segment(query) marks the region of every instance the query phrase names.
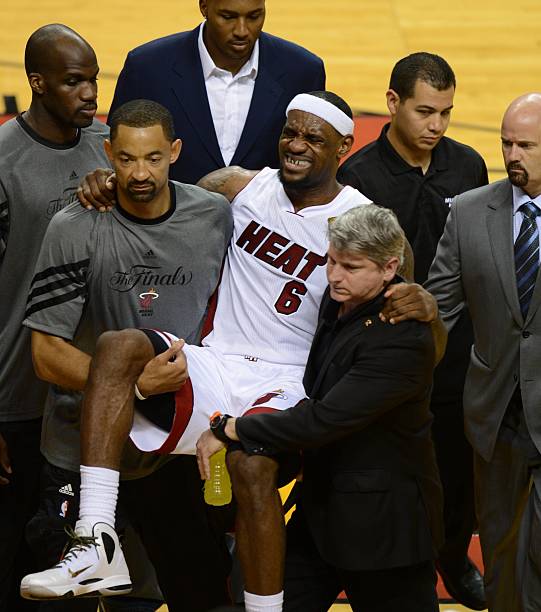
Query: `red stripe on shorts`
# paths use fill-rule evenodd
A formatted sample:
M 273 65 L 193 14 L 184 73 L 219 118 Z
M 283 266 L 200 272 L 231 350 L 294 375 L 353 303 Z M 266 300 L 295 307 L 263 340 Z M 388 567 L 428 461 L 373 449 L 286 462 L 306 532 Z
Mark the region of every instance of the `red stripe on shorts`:
M 173 452 L 176 447 L 188 424 L 193 412 L 194 396 L 191 380 L 188 378 L 186 382 L 175 394 L 175 414 L 171 430 L 167 438 L 160 448 L 154 452 L 161 454 L 169 454 Z
M 217 285 L 207 304 L 207 309 L 201 332 L 201 340 L 202 340 L 213 331 L 214 320 L 217 307 L 219 287 L 220 287 L 225 261 L 225 256 L 223 260 Z

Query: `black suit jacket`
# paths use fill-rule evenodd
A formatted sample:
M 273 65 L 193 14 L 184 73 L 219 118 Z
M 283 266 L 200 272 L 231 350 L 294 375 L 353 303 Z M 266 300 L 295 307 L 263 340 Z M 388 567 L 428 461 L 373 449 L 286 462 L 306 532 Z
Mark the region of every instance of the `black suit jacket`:
M 204 175 L 225 165 L 217 141 L 207 96 L 198 47 L 199 26 L 192 31 L 174 34 L 145 44 L 129 52 L 117 83 L 109 115 L 124 102 L 139 98 L 151 99 L 164 105 L 173 115 L 176 134 L 184 142 L 179 160 L 171 167 L 170 178 L 183 182 L 195 183 Z M 231 164 L 257 170 L 266 166 L 278 167 L 278 139 L 285 120 L 285 109 L 293 97 L 299 93 L 325 89 L 325 73 L 322 60 L 302 47 L 262 32 L 259 39 L 259 67 L 249 111 L 241 138 Z
M 407 566 L 432 558 L 442 542 L 442 493 L 430 433 L 432 417 L 428 408 L 434 360 L 433 338 L 428 325 L 414 321 L 403 322 L 395 326 L 383 323 L 377 318 L 383 303 L 382 296 L 358 308 L 344 319 L 337 321 L 338 305 L 326 292 L 322 304 L 319 322 L 307 365 L 304 383 L 310 398 L 283 412 L 249 416 L 237 420 L 237 431 L 245 449 L 252 453 L 271 454 L 296 449 L 304 449 L 304 475 L 299 504 L 322 558 L 335 566 L 353 571 Z M 327 342 L 329 328 L 333 334 L 331 344 Z

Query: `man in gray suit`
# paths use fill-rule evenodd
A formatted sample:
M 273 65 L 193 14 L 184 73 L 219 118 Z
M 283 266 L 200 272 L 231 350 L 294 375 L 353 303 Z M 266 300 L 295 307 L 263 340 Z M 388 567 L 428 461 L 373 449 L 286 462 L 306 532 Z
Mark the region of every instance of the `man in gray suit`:
M 475 339 L 464 391 L 464 406 L 466 433 L 475 451 L 476 502 L 485 567 L 486 594 L 491 612 L 539 612 L 541 606 L 541 361 L 541 280 L 537 280 L 539 265 L 539 237 L 541 206 L 541 93 L 532 93 L 520 97 L 511 103 L 503 118 L 501 133 L 502 147 L 508 178 L 457 196 L 452 203 L 450 214 L 425 286 L 438 300 L 441 316 L 450 330 L 467 303 L 473 322 Z

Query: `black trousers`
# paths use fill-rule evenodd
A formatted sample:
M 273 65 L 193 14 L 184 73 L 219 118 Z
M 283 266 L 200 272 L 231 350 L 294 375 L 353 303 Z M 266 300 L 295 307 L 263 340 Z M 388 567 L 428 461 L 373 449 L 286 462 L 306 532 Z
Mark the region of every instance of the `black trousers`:
M 465 436 L 464 430 L 463 391 L 473 337 L 472 325 L 468 314 L 465 310 L 449 335 L 446 353 L 434 372 L 434 382 L 430 409 L 434 416 L 432 434 L 444 496 L 444 512 L 445 542 L 439 553 L 439 563 L 449 574 L 460 574 L 465 570 L 466 559 L 472 533 L 476 527 L 475 500 L 473 478 L 473 451 Z
M 445 542 L 439 553 L 439 562 L 448 571 L 455 574 L 463 571 L 472 534 L 476 527 L 475 502 L 473 475 L 473 451 L 465 436 L 464 428 L 462 398 L 457 398 L 448 402 L 433 401 L 431 407 L 434 417 L 432 428 L 432 434 L 444 496 L 444 512 Z
M 284 612 L 327 612 L 341 591 L 345 589 L 351 609 L 356 612 L 435 612 L 439 610 L 436 588 L 436 575 L 433 562 L 428 561 L 412 566 L 390 569 L 352 572 L 329 565 L 322 559 L 306 526 L 301 513 L 295 512 L 287 527 L 287 546 L 284 591 Z
M 202 485 L 194 456 L 179 455 L 147 477 L 123 482 L 120 491 L 120 501 L 127 512 L 131 523 L 137 530 L 157 573 L 159 583 L 170 612 L 205 612 L 230 601 L 227 586 L 227 580 L 231 566 L 230 556 L 226 547 L 224 533 L 232 522 L 228 507 L 224 510 L 207 506 L 203 500 Z
M 35 512 L 38 504 L 40 471 L 43 460 L 40 450 L 41 419 L 23 422 L 0 423 L 0 430 L 7 443 L 13 473 L 9 478 L 11 484 L 0 486 L 0 612 L 28 612 L 38 610 L 39 603 L 23 600 L 19 595 L 19 586 L 21 578 L 28 573 L 36 571 L 35 561 L 30 550 L 25 541 L 24 534 L 26 523 Z

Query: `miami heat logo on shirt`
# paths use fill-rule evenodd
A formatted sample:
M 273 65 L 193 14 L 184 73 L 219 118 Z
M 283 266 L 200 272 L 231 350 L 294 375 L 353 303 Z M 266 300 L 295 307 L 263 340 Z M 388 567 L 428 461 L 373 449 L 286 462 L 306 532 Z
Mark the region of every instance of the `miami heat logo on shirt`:
M 139 304 L 140 308 L 139 313 L 142 316 L 152 316 L 153 314 L 152 302 L 160 296 L 153 287 L 149 290 L 138 295 L 140 300 Z

